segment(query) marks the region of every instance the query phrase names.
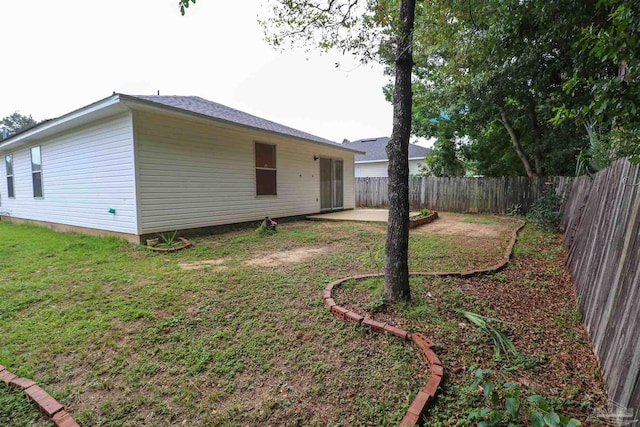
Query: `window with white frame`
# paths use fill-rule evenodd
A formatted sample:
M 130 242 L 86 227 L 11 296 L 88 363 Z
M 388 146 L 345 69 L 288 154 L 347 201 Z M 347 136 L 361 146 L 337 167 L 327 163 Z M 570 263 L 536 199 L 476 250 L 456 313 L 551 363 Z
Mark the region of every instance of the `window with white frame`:
M 40 146 L 36 146 L 31 148 L 31 167 L 32 171 L 33 193 L 33 198 L 42 198 L 43 196 L 42 174 L 42 170 L 41 153 Z
M 5 155 L 6 178 L 7 182 L 7 196 L 10 198 L 15 198 L 14 185 L 13 159 L 13 154 Z
M 256 196 L 269 195 L 277 195 L 276 158 L 276 146 L 274 145 L 255 142 L 255 157 L 256 179 Z

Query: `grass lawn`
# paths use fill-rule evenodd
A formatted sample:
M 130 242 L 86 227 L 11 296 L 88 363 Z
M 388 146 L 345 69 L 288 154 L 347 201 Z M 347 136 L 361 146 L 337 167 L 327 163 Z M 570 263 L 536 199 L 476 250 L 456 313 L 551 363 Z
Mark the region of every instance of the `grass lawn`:
M 18 375 L 31 378 L 66 406 L 80 424 L 89 426 L 226 425 L 397 425 L 428 374 L 417 350 L 392 337 L 374 335 L 332 319 L 322 302 L 322 290 L 328 282 L 344 276 L 381 270 L 386 226 L 378 224 L 299 222 L 281 224 L 276 235 L 259 235 L 249 229 L 193 239 L 194 248 L 171 254 L 157 254 L 115 239 L 56 233 L 46 229 L 0 222 L 0 363 Z M 493 277 L 475 278 L 465 282 L 412 279 L 415 301 L 404 307 L 380 304 L 375 283 L 369 291 L 344 291 L 341 301 L 372 308 L 371 316 L 397 316 L 397 323 L 411 330 L 421 330 L 434 339 L 446 368 L 465 368 L 445 381 L 444 390 L 432 412 L 436 420 L 432 425 L 456 425 L 477 402 L 476 396 L 463 397 L 464 386 L 473 382 L 474 366 L 499 371 L 498 380 L 524 378 L 524 387 L 534 389 L 579 415 L 603 398 L 594 360 L 576 315 L 573 294 L 558 279 L 564 277 L 558 239 L 527 226 L 517 249 L 514 266 Z M 438 271 L 477 268 L 495 263 L 508 241 L 506 234 L 474 239 L 458 234 L 412 232 L 410 244 L 410 268 L 414 271 Z M 449 308 L 462 307 L 515 322 L 505 329 L 524 356 L 509 362 L 494 357 L 490 340 L 453 317 Z M 1 387 L 0 392 L 0 425 L 49 425 L 32 405 L 30 412 L 18 392 Z M 497 296 L 524 293 L 532 310 L 542 302 L 553 301 L 553 318 L 533 324 L 517 321 L 523 309 L 518 307 L 510 317 L 507 302 L 518 298 L 491 300 L 491 288 Z M 508 231 L 514 220 L 475 216 L 459 216 L 473 226 L 501 226 Z M 556 364 L 560 352 L 578 356 L 571 367 Z M 543 372 L 560 372 L 550 380 L 534 380 Z M 581 375 L 577 386 L 571 383 L 572 375 Z

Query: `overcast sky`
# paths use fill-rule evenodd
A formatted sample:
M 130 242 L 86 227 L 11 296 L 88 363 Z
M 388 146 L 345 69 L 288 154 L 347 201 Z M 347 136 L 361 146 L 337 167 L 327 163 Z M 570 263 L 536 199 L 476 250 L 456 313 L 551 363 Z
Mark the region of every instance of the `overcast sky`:
M 339 142 L 346 138 L 350 140 L 391 135 L 392 107 L 384 98 L 382 88 L 389 80 L 378 65 L 361 65 L 350 58 L 334 54 L 306 53 L 302 50 L 277 52 L 262 40 L 262 30 L 256 20 L 267 16 L 267 10 L 260 6 L 269 0 L 200 0 L 182 17 L 177 6 L 178 0 L 1 0 L 0 5 L 0 38 L 3 42 L 0 78 L 0 118 L 16 111 L 41 119 L 56 117 L 111 95 L 113 91 L 131 94 L 195 95 Z

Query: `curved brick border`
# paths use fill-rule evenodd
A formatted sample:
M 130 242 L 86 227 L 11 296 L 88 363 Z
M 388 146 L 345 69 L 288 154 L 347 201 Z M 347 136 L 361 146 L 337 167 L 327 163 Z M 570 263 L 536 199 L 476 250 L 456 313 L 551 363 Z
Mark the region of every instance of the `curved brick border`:
M 377 277 L 384 277 L 384 274 L 365 274 L 339 279 L 327 285 L 323 292 L 323 300 L 333 316 L 349 323 L 359 324 L 379 333 L 386 332 L 403 340 L 410 340 L 417 346 L 428 365 L 431 375 L 426 385 L 415 397 L 399 426 L 414 426 L 420 424 L 430 402 L 434 399 L 444 374 L 444 367 L 432 349 L 435 344 L 422 333 L 418 332 L 411 333 L 387 324 L 366 318 L 355 312 L 346 309 L 336 304 L 333 298 L 333 290 L 349 280 L 354 279 L 361 279 Z M 453 276 L 468 277 L 479 274 L 497 272 L 506 266 L 513 252 L 519 231 L 524 227 L 525 221 L 521 220 L 518 227 L 514 229 L 509 243 L 500 262 L 486 269 L 472 270 L 461 272 L 410 272 L 409 275 L 440 276 Z M 431 220 L 437 218 L 437 211 L 435 217 Z
M 436 211 L 431 211 L 428 215 L 424 216 L 420 216 L 412 218 L 410 216 L 409 223 L 409 229 L 414 228 L 431 222 L 438 218 L 438 212 Z
M 21 378 L 7 370 L 4 366 L 0 365 L 0 380 L 6 384 L 23 390 L 26 395 L 38 405 L 41 411 L 51 418 L 55 425 L 59 427 L 80 427 L 79 425 L 57 400 L 52 397 L 33 381 L 25 378 Z
M 178 239 L 182 241 L 183 245 L 175 247 L 169 248 L 161 248 L 149 246 L 147 246 L 147 248 L 153 251 L 158 252 L 168 253 L 169 252 L 174 252 L 191 247 L 192 243 L 188 240 L 186 238 L 178 237 Z

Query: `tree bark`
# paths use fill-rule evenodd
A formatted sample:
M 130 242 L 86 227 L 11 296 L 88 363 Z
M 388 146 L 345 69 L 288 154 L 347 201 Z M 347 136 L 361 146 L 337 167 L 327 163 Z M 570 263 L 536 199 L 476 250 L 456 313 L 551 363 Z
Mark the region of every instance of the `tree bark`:
M 511 138 L 514 149 L 516 153 L 522 162 L 528 177 L 536 177 L 538 176 L 532 168 L 528 158 L 522 149 L 519 138 L 507 116 L 504 107 L 501 105 L 497 105 L 500 113 L 500 117 L 499 121 L 501 122 L 508 132 Z
M 533 98 L 529 103 L 528 107 L 528 111 L 531 129 L 533 134 L 534 144 L 533 151 L 534 149 L 534 162 L 535 170 L 536 174 L 541 175 L 543 174 L 541 158 L 540 154 L 543 147 L 542 146 L 543 136 L 542 131 L 537 120 L 536 106 Z
M 393 128 L 391 137 L 386 149 L 389 161 L 388 172 L 389 213 L 385 251 L 385 270 L 384 293 L 387 299 L 393 301 L 406 301 L 410 300 L 408 261 L 409 217 L 409 195 L 408 182 L 409 174 L 408 149 L 411 132 L 412 90 L 412 84 L 411 80 L 413 64 L 412 49 L 412 37 L 415 15 L 415 0 L 401 0 L 400 11 L 401 30 L 396 47 L 395 70 L 395 81 L 393 97 Z

